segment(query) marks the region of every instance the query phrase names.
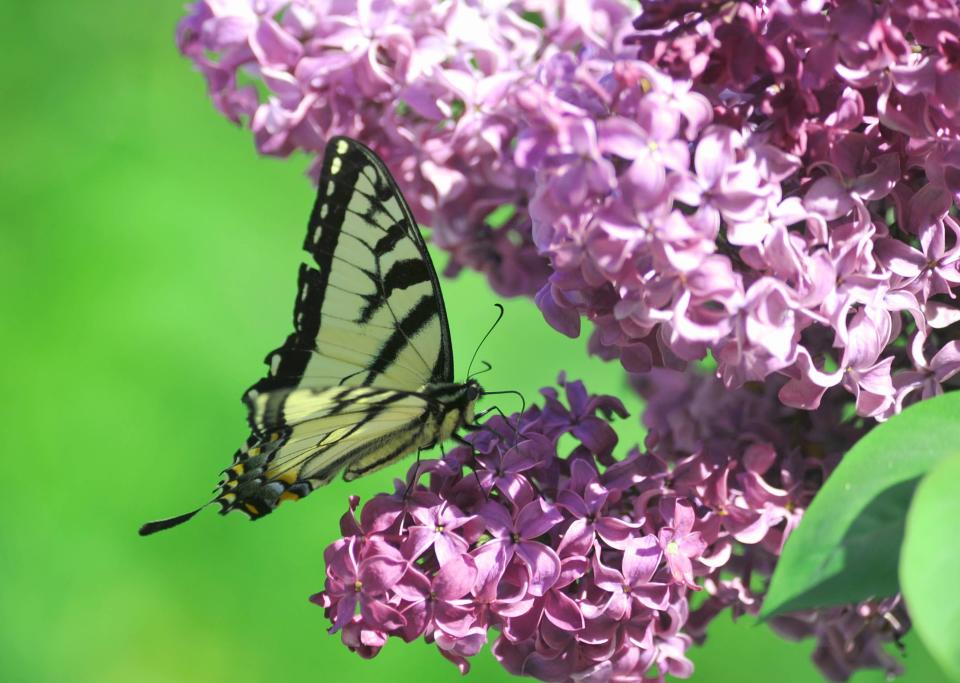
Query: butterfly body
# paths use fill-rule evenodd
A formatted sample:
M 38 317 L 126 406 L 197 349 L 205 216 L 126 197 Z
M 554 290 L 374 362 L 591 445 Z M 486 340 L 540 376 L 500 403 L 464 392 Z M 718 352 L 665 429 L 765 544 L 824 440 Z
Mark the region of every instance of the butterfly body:
M 214 498 L 223 514 L 237 509 L 254 519 L 264 516 L 285 500 L 295 500 L 330 482 L 341 470 L 348 481 L 381 468 L 406 455 L 429 448 L 473 425 L 476 401 L 483 393 L 477 381 L 454 382 L 452 351 L 446 313 L 436 273 L 414 219 L 384 164 L 370 149 L 348 138 L 333 138 L 327 147 L 304 246 L 315 263 L 301 265 L 294 314 L 294 332 L 264 360 L 270 369 L 244 396 L 252 435 L 235 454 Z M 147 524 L 139 531 L 144 535 L 182 523 L 198 511 Z

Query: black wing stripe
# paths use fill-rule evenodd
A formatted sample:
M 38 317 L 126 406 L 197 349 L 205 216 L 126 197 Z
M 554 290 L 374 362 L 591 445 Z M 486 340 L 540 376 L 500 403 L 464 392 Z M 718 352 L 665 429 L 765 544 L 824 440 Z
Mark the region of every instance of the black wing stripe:
M 398 220 L 388 229 L 384 237 L 381 238 L 374 247 L 374 254 L 379 257 L 386 255 L 395 248 L 398 242 L 409 234 L 409 228 L 407 224 Z
M 375 244 L 371 244 L 360 236 L 345 230 L 341 230 L 341 234 L 352 238 L 364 248 L 372 254 L 374 253 L 375 248 Z M 370 221 L 370 225 L 371 225 L 378 229 L 380 228 Z
M 295 349 L 312 346 L 320 327 L 320 315 L 327 286 L 328 274 L 301 263 L 298 279 L 299 294 L 294 311 L 294 333 L 290 334 L 282 347 L 268 354 L 264 361 L 270 368 L 270 374 L 252 386 L 251 390 L 264 391 L 289 383 L 282 378 L 297 378 L 302 376 L 311 358 L 311 354 L 297 353 Z
M 412 432 L 409 438 L 401 442 L 391 451 L 386 455 L 368 464 L 361 468 L 350 467 L 345 474 L 345 480 L 349 481 L 384 466 L 401 457 L 415 448 L 420 434 L 420 429 Z M 422 426 L 422 420 L 418 425 Z
M 437 303 L 433 296 L 423 296 L 415 307 L 408 312 L 394 332 L 380 349 L 379 353 L 369 371 L 367 384 L 378 375 L 383 373 L 397 358 L 400 352 L 420 330 L 424 328 L 437 313 Z
M 396 290 L 405 289 L 430 280 L 430 273 L 425 263 L 419 259 L 404 259 L 393 264 L 382 282 L 382 288 L 378 295 L 370 296 L 365 296 L 367 303 L 357 321 L 363 324 L 367 324 L 384 305 L 389 305 L 389 299 Z
M 429 271 L 425 263 L 418 259 L 409 259 L 399 261 L 393 264 L 383 280 L 383 286 L 382 297 L 389 298 L 396 289 L 403 289 L 422 282 L 428 282 L 430 277 Z
M 378 440 L 358 447 L 338 457 L 312 477 L 316 477 L 324 481 L 328 481 L 340 471 L 348 461 L 361 458 L 369 452 L 374 450 L 382 444 Z M 402 442 L 388 457 L 384 459 L 384 463 L 397 458 L 411 450 L 414 446 L 419 430 L 416 430 L 410 438 Z M 403 432 L 403 428 L 396 431 Z M 390 436 L 395 438 L 395 433 Z

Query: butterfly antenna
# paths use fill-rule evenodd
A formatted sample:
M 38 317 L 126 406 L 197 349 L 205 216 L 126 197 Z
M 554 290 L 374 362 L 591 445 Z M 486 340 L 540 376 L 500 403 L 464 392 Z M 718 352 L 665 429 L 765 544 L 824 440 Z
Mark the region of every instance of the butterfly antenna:
M 479 350 L 494 329 L 504 316 L 504 309 L 502 305 L 496 302 L 495 307 L 500 310 L 497 318 L 482 338 L 475 350 L 468 365 L 467 376 L 468 380 L 471 377 L 470 370 Z
M 414 486 L 417 480 L 419 474 L 420 458 L 422 449 L 418 448 L 415 465 L 412 469 L 412 474 L 409 479 L 408 483 L 403 495 L 402 500 L 406 501 L 407 498 Z
M 485 366 L 483 370 L 479 370 L 475 373 L 468 376 L 468 379 L 478 376 L 492 370 L 492 365 L 486 361 L 482 360 L 480 362 Z

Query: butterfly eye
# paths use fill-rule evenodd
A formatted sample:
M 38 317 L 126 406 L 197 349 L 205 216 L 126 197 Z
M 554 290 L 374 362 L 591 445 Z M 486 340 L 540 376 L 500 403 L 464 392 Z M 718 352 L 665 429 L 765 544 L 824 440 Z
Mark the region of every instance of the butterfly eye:
M 467 388 L 467 397 L 468 401 L 472 402 L 478 399 L 482 393 L 482 389 L 478 383 L 471 381 Z

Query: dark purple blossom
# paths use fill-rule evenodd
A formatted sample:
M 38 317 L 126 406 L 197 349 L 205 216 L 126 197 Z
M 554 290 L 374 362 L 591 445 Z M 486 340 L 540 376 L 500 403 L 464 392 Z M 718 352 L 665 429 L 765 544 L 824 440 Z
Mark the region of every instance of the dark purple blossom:
M 597 481 L 597 470 L 585 460 L 578 459 L 571 462 L 570 487 L 560 491 L 558 495 L 558 503 L 573 519 L 564 532 L 557 552 L 567 551 L 585 555 L 596 543 L 598 538 L 611 547 L 624 550 L 636 535 L 639 525 L 603 513 L 611 492 Z
M 589 395 L 582 383 L 561 379 L 562 392 L 544 389 L 545 405 L 508 419 L 492 418 L 485 429 L 471 435 L 473 448 L 458 447 L 439 461 L 420 462 L 412 489 L 398 480 L 397 493 L 373 497 L 355 520 L 355 498 L 341 525 L 346 535 L 328 548 L 326 589 L 315 597 L 347 644 L 363 656 L 374 656 L 392 635 L 408 641 L 423 637 L 463 672 L 486 642 L 490 628 L 498 632 L 492 651 L 508 672 L 550 680 L 660 680 L 657 675 L 690 676 L 693 668 L 685 653 L 690 643 L 701 640 L 710 621 L 723 611 L 756 614 L 762 601 L 761 579 L 768 577 L 785 540 L 839 455 L 864 429 L 817 430 L 818 420 L 837 421 L 843 404 L 828 396 L 814 413 L 783 408 L 775 386 L 764 392 L 728 391 L 717 380 L 656 370 L 638 382 L 648 401 L 646 446 L 618 458 L 616 434 L 609 421 L 623 409 L 613 397 Z M 817 662 L 828 672 L 886 663 L 880 647 L 885 637 L 879 629 L 854 644 L 866 650 L 845 654 L 835 646 L 836 633 L 853 629 L 857 619 L 848 612 L 822 612 L 823 625 L 804 631 L 806 614 L 785 620 L 797 634 L 818 637 Z M 565 458 L 557 452 L 557 442 L 568 434 L 577 444 Z M 948 346 L 936 366 L 955 369 L 955 348 Z M 864 623 L 873 630 L 872 605 L 864 603 Z M 692 612 L 688 600 L 693 590 L 704 595 Z
M 526 504 L 513 515 L 499 503 L 491 501 L 482 508 L 479 513 L 492 537 L 475 552 L 475 557 L 480 558 L 494 557 L 493 570 L 500 577 L 515 557 L 527 568 L 529 582 L 528 589 L 532 595 L 543 595 L 558 579 L 561 567 L 559 558 L 553 549 L 536 540 L 545 534 L 562 520 L 563 516 L 556 507 L 538 498 Z

